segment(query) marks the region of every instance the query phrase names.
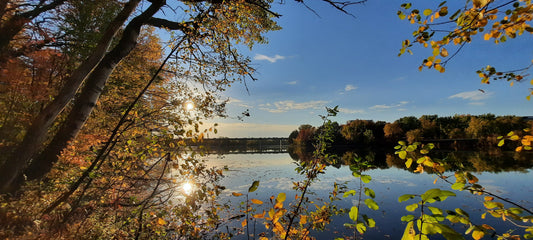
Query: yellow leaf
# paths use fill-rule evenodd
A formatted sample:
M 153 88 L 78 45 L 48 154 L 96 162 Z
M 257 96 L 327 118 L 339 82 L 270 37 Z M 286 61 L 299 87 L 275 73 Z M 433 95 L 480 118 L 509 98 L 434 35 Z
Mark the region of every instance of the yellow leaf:
M 250 199 L 250 200 L 252 203 L 260 205 L 264 203 L 260 200 L 256 199 Z
M 432 183 L 435 184 L 436 184 L 438 179 L 439 178 L 435 178 L 434 182 Z
M 485 196 L 484 199 L 486 201 L 492 201 L 494 198 L 490 196 Z
M 491 34 L 487 33 L 485 34 L 484 35 L 484 40 L 489 40 L 491 38 Z
M 301 215 L 300 220 L 300 224 L 303 225 L 307 223 L 307 216 L 305 215 Z
M 442 57 L 447 57 L 448 55 L 448 51 L 444 48 L 442 48 L 440 54 Z
M 242 227 L 245 227 L 247 224 L 247 220 L 246 219 L 241 222 Z
M 474 230 L 472 234 L 472 237 L 477 240 L 482 238 L 484 236 L 484 232 L 482 231 Z
M 259 240 L 268 240 L 268 238 L 266 237 L 260 237 Z
M 243 195 L 242 193 L 232 192 L 232 195 L 236 197 Z
M 520 146 L 516 148 L 515 151 L 517 152 L 521 152 L 523 148 L 523 146 Z
M 266 212 L 263 210 L 264 211 L 260 214 L 256 214 L 252 216 L 255 218 L 264 218 Z
M 167 223 L 164 219 L 160 218 L 158 218 L 157 223 L 157 224 L 162 225 L 168 224 Z

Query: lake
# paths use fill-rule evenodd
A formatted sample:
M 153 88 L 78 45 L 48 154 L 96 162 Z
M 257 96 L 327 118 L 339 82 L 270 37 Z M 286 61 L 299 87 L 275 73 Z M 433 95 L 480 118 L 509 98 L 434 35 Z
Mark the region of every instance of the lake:
M 496 228 L 499 235 L 507 230 L 516 228 L 509 221 L 504 222 L 489 215 L 483 220 L 480 215 L 484 213 L 483 196 L 473 195 L 466 191 L 456 191 L 451 189 L 449 184 L 440 179 L 435 182 L 436 175 L 424 173 L 414 173 L 406 169 L 389 155 L 386 159 L 376 160 L 384 157 L 374 157 L 379 168 L 364 171 L 363 173 L 371 176 L 373 180 L 363 186 L 374 190 L 379 209 L 374 211 L 363 204 L 360 208 L 360 214 L 365 214 L 375 219 L 376 227 L 368 229 L 362 238 L 369 239 L 400 239 L 407 223 L 400 221 L 401 216 L 412 214 L 416 216 L 420 212 L 410 213 L 404 207 L 417 201 L 415 200 L 399 203 L 397 198 L 404 194 L 421 194 L 432 188 L 454 191 L 458 195 L 431 205 L 444 209 L 454 210 L 456 208 L 461 208 L 470 214 L 471 221 L 477 225 L 488 224 Z M 241 202 L 245 201 L 245 196 L 235 197 L 230 194 L 236 192 L 245 194 L 253 181 L 260 181 L 257 191 L 250 193 L 248 197 L 262 200 L 265 204 L 256 206 L 258 214 L 266 207 L 270 207 L 269 198 L 282 192 L 286 193 L 288 202 L 293 201 L 296 192 L 293 188 L 293 182 L 303 179 L 295 170 L 297 163 L 288 153 L 271 153 L 269 154 L 240 154 L 210 155 L 206 157 L 206 164 L 211 167 L 224 167 L 228 169 L 220 184 L 226 187 L 219 201 L 226 202 L 234 209 L 243 209 Z M 479 178 L 479 182 L 486 190 L 505 198 L 515 201 L 533 211 L 533 193 L 531 165 L 533 161 L 530 156 L 518 156 L 513 153 L 503 154 L 493 157 L 479 153 L 452 153 L 455 158 L 464 159 L 463 164 Z M 359 190 L 360 179 L 353 176 L 349 166 L 340 166 L 327 166 L 325 174 L 320 175 L 319 180 L 311 185 L 309 198 L 319 203 L 329 200 L 328 196 L 333 189 L 334 183 L 343 184 L 349 189 Z M 322 239 L 329 239 L 354 235 L 354 230 L 345 228 L 343 224 L 352 222 L 347 214 L 335 216 L 325 231 L 312 231 L 312 236 Z M 349 209 L 357 203 L 357 195 L 344 198 L 340 193 L 341 200 L 332 202 L 340 208 Z M 239 228 L 243 218 L 236 219 L 219 228 L 223 231 Z M 264 232 L 263 224 L 258 221 L 248 230 L 250 234 Z M 453 224 L 446 220 L 443 222 L 453 227 L 457 231 L 463 233 L 467 228 L 461 224 Z M 235 239 L 249 239 L 245 235 L 239 235 Z M 485 169 L 479 173 L 478 169 Z M 490 166 L 499 164 L 503 166 Z M 447 175 L 453 175 L 452 171 Z

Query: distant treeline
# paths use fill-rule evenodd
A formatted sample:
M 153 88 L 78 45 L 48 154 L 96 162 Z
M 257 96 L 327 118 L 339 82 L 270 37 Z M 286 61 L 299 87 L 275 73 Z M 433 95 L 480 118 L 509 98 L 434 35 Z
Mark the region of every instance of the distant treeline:
M 457 148 L 487 147 L 496 146 L 498 136 L 505 135 L 511 131 L 521 131 L 526 128 L 531 128 L 533 124 L 532 117 L 506 116 L 496 116 L 492 114 L 486 114 L 482 115 L 457 115 L 449 117 L 440 117 L 436 115 L 424 115 L 419 118 L 411 116 L 401 118 L 391 123 L 382 121 L 364 120 L 357 119 L 349 121 L 345 124 L 334 123 L 335 136 L 333 146 L 338 147 L 376 148 L 387 147 L 397 144 L 398 140 L 404 140 L 410 143 L 421 141 L 429 141 L 436 140 L 450 143 L 448 147 Z M 288 140 L 292 147 L 296 147 L 311 146 L 314 141 L 316 134 L 322 131 L 322 127 L 316 127 L 306 124 L 304 124 L 290 134 Z
M 214 138 L 204 139 L 201 141 L 191 141 L 187 142 L 187 146 L 200 146 L 211 152 L 216 152 L 220 153 L 229 152 L 277 152 L 286 151 L 289 144 L 287 138 L 272 137 L 264 138 L 230 138 L 222 137 L 220 138 Z

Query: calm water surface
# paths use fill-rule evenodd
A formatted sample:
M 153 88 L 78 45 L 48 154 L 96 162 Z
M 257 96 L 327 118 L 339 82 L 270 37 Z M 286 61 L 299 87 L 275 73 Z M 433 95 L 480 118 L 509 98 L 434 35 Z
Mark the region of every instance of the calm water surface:
M 302 180 L 301 176 L 295 171 L 296 165 L 294 160 L 286 153 L 275 154 L 229 154 L 222 156 L 210 155 L 207 162 L 208 166 L 227 167 L 226 176 L 220 183 L 228 188 L 223 193 L 221 201 L 229 201 L 229 204 L 238 209 L 241 202 L 246 198 L 230 196 L 232 192 L 246 193 L 252 182 L 256 180 L 261 181 L 258 190 L 250 194 L 249 198 L 256 198 L 262 200 L 267 205 L 269 198 L 283 192 L 287 194 L 287 201 L 293 200 L 296 192 L 292 189 L 294 181 Z M 415 200 L 399 203 L 397 199 L 404 194 L 420 194 L 432 188 L 440 188 L 446 190 L 452 190 L 448 184 L 439 179 L 434 185 L 436 176 L 424 173 L 416 174 L 403 169 L 393 167 L 386 169 L 374 169 L 363 172 L 372 177 L 372 181 L 364 186 L 373 189 L 377 195 L 375 199 L 379 206 L 379 210 L 375 211 L 361 205 L 360 214 L 366 214 L 375 219 L 376 227 L 368 230 L 364 235 L 364 239 L 400 239 L 406 224 L 400 220 L 401 216 L 410 214 L 417 215 L 406 211 L 405 206 L 415 202 Z M 532 209 L 533 205 L 533 175 L 529 169 L 522 169 L 518 171 L 511 171 L 496 173 L 483 172 L 474 174 L 480 179 L 479 183 L 488 190 L 503 197 L 515 200 L 520 204 Z M 442 202 L 435 203 L 433 206 L 452 210 L 456 208 L 460 208 L 468 212 L 472 221 L 478 225 L 485 223 L 498 228 L 499 233 L 513 227 L 510 223 L 502 222 L 488 215 L 486 219 L 480 219 L 483 212 L 483 197 L 471 195 L 467 192 L 454 191 L 458 197 L 451 197 Z M 314 183 L 310 189 L 312 193 L 309 197 L 317 201 L 328 201 L 328 195 L 333 189 L 334 182 L 343 183 L 350 189 L 358 190 L 359 186 L 359 179 L 354 177 L 348 166 L 341 166 L 340 168 L 328 167 L 325 174 L 321 175 L 318 182 Z M 313 236 L 319 239 L 329 239 L 353 235 L 353 230 L 346 229 L 343 224 L 352 222 L 347 215 L 335 216 L 332 222 L 324 232 L 313 232 Z M 358 202 L 356 196 L 350 196 L 334 203 L 341 208 L 350 208 Z M 457 224 L 453 227 L 459 232 L 463 232 L 467 229 L 462 224 Z M 254 226 L 257 233 L 263 231 L 262 223 L 258 222 Z M 232 223 L 228 223 L 228 228 L 240 225 L 242 218 Z M 237 238 L 246 239 L 243 235 Z M 446 225 L 451 223 L 445 219 Z

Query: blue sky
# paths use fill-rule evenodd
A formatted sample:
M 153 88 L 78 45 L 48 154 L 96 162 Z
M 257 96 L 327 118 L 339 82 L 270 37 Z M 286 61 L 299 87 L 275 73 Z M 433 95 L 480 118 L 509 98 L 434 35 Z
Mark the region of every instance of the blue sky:
M 350 11 L 356 18 L 341 13 L 318 1 L 313 1 L 311 6 L 320 16 L 291 1 L 285 1 L 284 5 L 274 4 L 274 10 L 284 15 L 277 20 L 284 29 L 268 34 L 269 44 L 258 45 L 251 51 L 244 49 L 244 53 L 250 56 L 257 70 L 256 77 L 260 80 L 247 82 L 249 93 L 243 85 L 236 84 L 223 95 L 231 100 L 228 106 L 229 115 L 234 116 L 249 108 L 250 116 L 241 121 L 233 117 L 213 120 L 219 124 L 219 134 L 209 137 L 286 137 L 301 124 L 320 125 L 319 114 L 324 114 L 326 106 L 332 107 L 338 105 L 341 110 L 340 114 L 333 119 L 341 124 L 353 119 L 366 119 L 392 121 L 404 116 L 419 116 L 429 114 L 448 116 L 459 114 L 533 115 L 531 109 L 533 102 L 524 99 L 528 95 L 529 79 L 512 87 L 506 82 L 493 82 L 489 85 L 482 84 L 475 71 L 485 66 L 490 65 L 509 70 L 523 67 L 530 63 L 533 52 L 533 44 L 529 44 L 532 35 L 526 34 L 520 38 L 497 45 L 492 42 L 479 39 L 468 45 L 447 65 L 445 74 L 431 70 L 417 71 L 422 60 L 430 54 L 428 49 L 414 48 L 414 55 L 397 56 L 403 39 L 410 39 L 414 26 L 398 18 L 396 13 L 399 9 L 400 1 L 370 0 L 364 4 L 351 7 Z M 436 6 L 440 1 L 421 1 L 420 8 Z

